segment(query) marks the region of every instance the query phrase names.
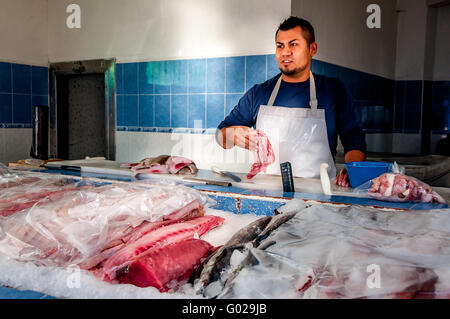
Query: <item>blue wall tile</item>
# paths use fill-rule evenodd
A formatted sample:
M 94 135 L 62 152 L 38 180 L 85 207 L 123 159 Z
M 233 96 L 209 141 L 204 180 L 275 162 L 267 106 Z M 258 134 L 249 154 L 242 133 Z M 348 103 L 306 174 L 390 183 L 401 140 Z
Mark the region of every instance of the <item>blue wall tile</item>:
M 123 98 L 124 115 L 124 120 L 123 125 L 128 126 L 138 126 L 138 95 L 124 95 Z
M 206 128 L 216 128 L 224 118 L 225 102 L 224 94 L 207 94 L 207 104 L 206 111 L 207 119 Z
M 404 115 L 404 110 L 405 100 L 404 96 L 405 86 L 405 81 L 397 81 L 395 87 L 395 109 L 394 116 L 395 114 L 394 129 L 397 131 L 402 131 L 403 129 Z
M 154 95 L 139 95 L 139 126 L 142 127 L 153 127 L 154 125 Z
M 171 113 L 172 118 L 171 127 L 178 128 L 187 128 L 188 126 L 188 95 L 173 95 L 172 98 L 172 108 Z
M 48 68 L 44 67 L 34 66 L 31 67 L 32 89 L 32 94 L 37 95 L 47 95 L 49 94 L 48 89 Z
M 422 100 L 422 81 L 406 81 L 405 86 L 405 103 L 408 104 L 421 104 Z
M 0 123 L 12 123 L 12 94 L 6 93 L 0 93 Z
M 116 76 L 115 74 L 116 80 L 116 94 L 123 94 L 124 92 L 123 87 L 123 64 L 116 64 Z
M 188 87 L 189 93 L 206 93 L 206 59 L 196 59 L 188 61 L 188 66 L 189 78 Z
M 211 59 L 207 59 L 207 93 L 225 93 L 225 58 L 213 58 Z
M 432 83 L 432 119 L 431 128 L 433 132 L 437 133 L 444 134 L 449 132 L 450 122 L 450 81 L 437 81 Z
M 116 95 L 116 110 L 117 126 L 125 126 L 125 113 L 124 96 L 122 95 Z
M 405 118 L 404 123 L 404 132 L 407 133 L 418 133 L 420 129 L 421 125 L 421 104 L 405 104 L 405 110 L 404 114 Z
M 226 59 L 226 93 L 237 93 L 244 92 L 245 86 L 244 69 L 245 71 L 245 57 L 231 57 Z
M 126 94 L 138 94 L 138 63 L 127 63 L 123 64 L 123 93 Z
M 139 94 L 153 94 L 154 92 L 154 88 L 153 67 L 153 63 L 151 62 L 142 62 L 138 64 L 139 74 L 139 81 L 138 85 L 139 89 Z
M 12 67 L 10 63 L 2 62 L 0 62 L 0 93 L 10 93 L 12 92 L 11 81 L 12 81 L 11 77 Z
M 186 60 L 177 60 L 175 61 L 171 61 L 173 62 L 172 71 L 172 82 L 171 93 L 187 93 L 188 91 L 188 82 L 187 84 L 188 76 L 188 61 Z
M 263 55 L 184 60 L 161 61 L 117 64 L 118 123 L 125 125 L 137 125 L 141 127 L 186 128 L 194 128 L 194 120 L 201 120 L 201 129 L 215 128 L 232 110 L 246 91 L 256 84 L 260 84 L 280 73 L 276 60 L 275 54 Z M 366 132 L 406 132 L 417 131 L 420 124 L 420 115 L 422 87 L 421 81 L 396 81 L 344 67 L 313 59 L 312 70 L 317 74 L 339 78 L 348 88 L 352 96 Z M 445 100 L 448 105 L 448 93 L 438 86 L 433 91 L 433 129 L 442 129 L 450 121 L 445 118 L 449 107 L 443 106 Z M 129 94 L 139 94 L 138 102 L 130 101 Z M 136 110 L 137 116 L 130 115 L 129 108 Z M 8 89 L 6 76 L 1 83 Z M 0 64 L 0 68 L 8 68 L 9 64 Z M 128 95 L 119 98 L 120 92 Z M 447 101 L 441 96 L 446 95 Z
M 48 100 L 48 95 L 32 95 L 32 106 L 39 105 L 43 106 L 47 106 L 49 105 Z
M 172 82 L 172 72 L 171 68 L 173 65 L 172 61 L 158 61 L 153 63 L 154 69 L 153 73 L 154 79 L 154 90 L 155 94 L 169 94 Z
M 275 54 L 270 54 L 272 55 L 267 55 L 267 79 L 269 79 L 275 76 L 281 72 L 279 68 L 277 63 Z
M 155 126 L 158 127 L 165 127 L 169 128 L 170 126 L 170 96 L 168 95 L 156 95 L 155 98 Z
M 324 65 L 321 61 L 314 59 L 312 59 L 311 66 L 312 72 L 316 74 L 323 75 L 324 73 Z
M 13 123 L 27 124 L 31 124 L 32 122 L 32 113 L 31 96 L 29 95 L 14 94 L 12 95 L 13 105 Z
M 341 69 L 342 68 L 338 66 L 330 63 L 324 62 L 323 61 L 324 74 L 325 76 L 335 78 L 340 78 Z
M 12 90 L 13 93 L 30 94 L 31 94 L 31 66 L 27 65 L 19 64 L 12 64 L 12 81 L 13 85 Z
M 266 70 L 267 72 L 266 63 L 266 55 L 258 55 L 256 56 L 250 56 L 246 57 L 246 89 L 248 90 L 256 84 L 262 83 L 266 81 Z
M 205 111 L 206 113 L 205 106 L 206 98 L 204 94 L 197 94 L 195 95 L 189 95 L 189 105 L 188 124 L 190 128 L 205 128 Z M 200 121 L 201 122 L 196 122 L 196 121 Z

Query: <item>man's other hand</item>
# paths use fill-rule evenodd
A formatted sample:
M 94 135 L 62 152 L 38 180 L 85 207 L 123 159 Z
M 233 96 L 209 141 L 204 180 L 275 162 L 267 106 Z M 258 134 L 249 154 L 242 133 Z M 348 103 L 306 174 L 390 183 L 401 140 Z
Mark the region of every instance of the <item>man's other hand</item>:
M 364 153 L 358 150 L 350 150 L 352 151 L 348 151 L 345 155 L 345 161 L 346 163 L 351 162 L 360 162 L 365 160 L 366 156 Z M 343 168 L 339 173 L 336 178 L 334 182 L 335 185 L 346 187 L 350 187 L 350 184 L 348 174 L 346 168 Z
M 341 170 L 337 176 L 334 182 L 334 184 L 339 186 L 348 187 L 350 186 L 348 175 L 346 169 L 347 168 L 345 168 Z

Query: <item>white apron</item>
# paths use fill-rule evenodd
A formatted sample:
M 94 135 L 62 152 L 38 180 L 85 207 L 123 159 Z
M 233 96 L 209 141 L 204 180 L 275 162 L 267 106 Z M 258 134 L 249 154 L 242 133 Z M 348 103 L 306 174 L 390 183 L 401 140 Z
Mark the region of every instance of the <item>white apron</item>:
M 258 114 L 256 124 L 256 128 L 265 132 L 269 139 L 275 153 L 275 162 L 267 167 L 266 174 L 275 174 L 280 175 L 280 163 L 287 162 L 291 163 L 293 176 L 297 177 L 312 178 L 319 178 L 320 163 L 328 163 L 328 172 L 330 179 L 336 178 L 336 170 L 329 146 L 327 135 L 327 130 L 325 118 L 325 110 L 317 108 L 318 102 L 316 98 L 315 84 L 313 75 L 310 71 L 310 108 L 294 108 L 278 106 L 273 106 L 281 84 L 282 76 L 280 76 L 274 88 L 267 105 L 261 105 Z

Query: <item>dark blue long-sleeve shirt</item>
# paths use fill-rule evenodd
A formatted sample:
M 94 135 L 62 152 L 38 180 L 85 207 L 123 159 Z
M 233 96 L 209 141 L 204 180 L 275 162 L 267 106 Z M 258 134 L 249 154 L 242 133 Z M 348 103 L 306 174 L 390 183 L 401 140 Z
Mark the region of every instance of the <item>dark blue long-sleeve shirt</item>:
M 318 104 L 318 109 L 325 109 L 325 114 L 327 129 L 328 141 L 332 155 L 336 156 L 337 138 L 339 134 L 345 153 L 351 150 L 359 150 L 366 153 L 366 146 L 365 137 L 357 111 L 352 101 L 351 94 L 342 82 L 336 78 L 330 78 L 323 76 L 314 74 Z M 219 124 L 218 129 L 237 125 L 242 126 L 255 127 L 258 113 L 260 105 L 267 105 L 268 101 L 276 83 L 281 73 L 261 84 L 255 85 L 245 94 L 227 117 Z M 279 91 L 273 106 L 294 107 L 309 107 L 310 93 L 309 78 L 306 82 L 292 83 L 282 81 Z

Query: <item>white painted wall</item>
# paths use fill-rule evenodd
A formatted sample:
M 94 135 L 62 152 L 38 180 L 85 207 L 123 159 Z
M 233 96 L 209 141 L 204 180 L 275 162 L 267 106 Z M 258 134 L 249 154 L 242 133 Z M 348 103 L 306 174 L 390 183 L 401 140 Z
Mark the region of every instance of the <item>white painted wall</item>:
M 118 62 L 165 60 L 187 58 L 262 54 L 275 53 L 274 34 L 281 20 L 290 15 L 291 0 L 163 0 L 77 0 L 76 2 L 81 8 L 81 29 L 69 29 L 66 25 L 67 14 L 65 9 L 73 0 L 48 0 L 49 61 L 56 62 L 116 57 Z
M 292 14 L 310 21 L 315 30 L 318 47 L 316 59 L 389 78 L 394 78 L 396 39 L 396 23 L 395 0 L 379 0 L 375 1 L 369 0 L 292 0 Z M 369 29 L 366 24 L 366 20 L 370 13 L 366 13 L 366 7 L 372 3 L 379 4 L 381 9 L 381 29 Z
M 0 0 L 0 61 L 26 64 L 44 66 L 48 66 L 47 41 L 47 0 Z
M 426 47 L 427 5 L 427 0 L 397 0 L 397 11 L 399 9 L 397 31 L 397 46 L 396 65 L 395 80 L 424 80 L 424 67 Z
M 450 4 L 442 7 L 437 8 L 436 27 L 435 50 L 433 81 L 450 81 L 450 64 L 449 60 L 450 54 L 450 37 L 449 39 L 450 31 Z
M 116 132 L 117 161 L 122 162 L 137 162 L 147 157 L 152 157 L 164 154 L 170 155 L 183 156 L 192 159 L 196 164 L 198 168 L 205 169 L 210 169 L 213 165 L 225 170 L 242 173 L 248 173 L 254 160 L 252 152 L 237 147 L 227 150 L 222 149 L 215 141 L 215 136 L 211 134 L 183 134 L 159 133 L 137 132 Z

